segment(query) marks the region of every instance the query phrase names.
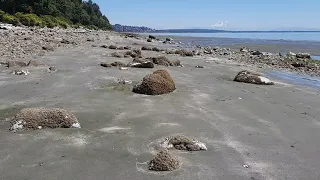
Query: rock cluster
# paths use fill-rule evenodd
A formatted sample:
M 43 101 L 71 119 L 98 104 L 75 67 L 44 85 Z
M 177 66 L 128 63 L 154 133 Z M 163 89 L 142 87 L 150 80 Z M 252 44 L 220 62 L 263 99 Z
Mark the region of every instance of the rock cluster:
M 174 148 L 179 150 L 196 151 L 206 151 L 207 149 L 206 145 L 205 144 L 201 142 L 190 138 L 182 135 L 177 135 L 165 139 L 165 140 L 160 142 L 160 147 L 165 149 L 169 149 Z
M 285 57 L 280 53 L 265 53 L 244 47 L 237 51 L 233 51 L 229 48 L 209 47 L 205 47 L 197 46 L 197 50 L 195 50 L 195 55 L 210 55 L 216 57 L 229 58 L 227 59 L 243 63 L 252 64 L 264 68 L 284 69 L 295 72 L 301 73 L 305 73 L 312 76 L 320 76 L 320 63 L 316 63 L 311 60 L 311 55 L 307 53 L 295 53 L 289 52 Z
M 234 80 L 234 81 L 239 82 L 255 84 L 264 85 L 274 85 L 274 82 L 273 82 L 267 78 L 266 78 L 260 75 L 262 74 L 252 72 L 245 70 L 244 71 L 240 71 L 236 76 Z
M 21 130 L 32 129 L 53 128 L 80 128 L 80 125 L 76 117 L 71 113 L 63 109 L 55 108 L 46 108 L 41 107 L 37 108 L 27 108 L 20 110 L 16 116 L 11 120 L 11 126 L 10 130 L 14 131 Z
M 150 161 L 148 165 L 149 165 L 149 170 L 158 171 L 171 171 L 175 170 L 179 168 L 181 163 L 180 163 L 179 159 L 170 153 L 166 150 L 162 150 L 164 151 L 161 151 Z

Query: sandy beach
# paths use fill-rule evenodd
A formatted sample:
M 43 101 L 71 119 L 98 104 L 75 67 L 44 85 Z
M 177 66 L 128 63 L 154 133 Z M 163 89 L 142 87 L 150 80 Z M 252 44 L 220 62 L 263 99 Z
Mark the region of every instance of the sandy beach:
M 41 56 L 32 57 L 32 59 L 42 61 L 46 66 L 26 67 L 31 74 L 27 76 L 10 75 L 11 69 L 0 65 L 0 179 L 7 180 L 27 179 L 32 180 L 89 180 L 116 180 L 169 179 L 204 180 L 208 179 L 235 180 L 300 180 L 304 179 L 313 180 L 320 179 L 320 140 L 320 111 L 319 90 L 286 83 L 274 78 L 275 86 L 256 85 L 234 82 L 233 79 L 240 70 L 251 70 L 264 73 L 264 69 L 226 59 L 205 56 L 185 57 L 150 51 L 141 51 L 144 57 L 166 56 L 171 60 L 180 60 L 184 67 L 173 67 L 157 66 L 153 69 L 129 68 L 123 71 L 115 67 L 109 68 L 101 67 L 99 62 L 109 62 L 120 61 L 126 63 L 132 62 L 133 58 L 122 58 L 110 57 L 111 53 L 125 51 L 101 48 L 101 45 L 129 46 L 134 49 L 144 46 L 161 46 L 157 43 L 147 43 L 145 39 L 125 38 L 116 33 L 108 32 L 105 37 L 92 41 L 85 40 L 76 46 L 68 47 L 60 47 Z M 81 123 L 82 129 L 50 129 L 23 131 L 15 133 L 9 131 L 10 124 L 8 118 L 15 115 L 23 107 L 61 107 L 73 113 Z M 153 172 L 148 170 L 147 164 L 157 152 L 152 145 L 159 140 L 175 134 L 186 135 L 200 140 L 207 145 L 208 150 L 200 152 L 187 152 L 172 150 L 182 163 L 181 169 L 170 172 Z M 130 89 L 130 85 L 126 88 L 120 87 L 117 80 L 122 78 L 136 83 L 141 81 L 143 77 L 158 69 L 167 69 L 174 80 L 177 88 L 174 92 L 166 95 L 153 96 L 134 94 Z M 50 66 L 58 68 L 57 72 L 47 72 Z M 196 69 L 195 66 L 204 66 Z

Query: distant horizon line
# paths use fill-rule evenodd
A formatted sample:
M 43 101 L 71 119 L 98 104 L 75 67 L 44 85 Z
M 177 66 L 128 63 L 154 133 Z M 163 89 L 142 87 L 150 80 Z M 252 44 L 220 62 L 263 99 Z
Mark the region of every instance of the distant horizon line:
M 320 28 L 298 28 L 300 27 L 294 28 L 285 28 L 269 30 L 231 30 L 223 29 L 205 28 L 166 28 L 168 29 L 163 28 L 159 29 L 155 28 L 150 28 L 146 26 L 125 25 L 118 24 L 115 24 L 113 25 L 118 25 L 130 27 L 145 28 L 147 28 L 151 30 L 149 31 L 161 32 L 165 32 L 165 31 L 174 33 L 177 31 L 179 31 L 179 32 L 176 33 L 181 33 L 180 31 L 184 31 L 188 31 L 188 33 L 197 33 L 197 31 L 200 31 L 204 33 L 219 32 L 320 32 Z

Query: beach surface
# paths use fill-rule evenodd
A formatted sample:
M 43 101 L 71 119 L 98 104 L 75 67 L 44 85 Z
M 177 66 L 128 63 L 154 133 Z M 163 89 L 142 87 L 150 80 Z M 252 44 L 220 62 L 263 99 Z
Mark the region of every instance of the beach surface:
M 199 179 L 244 180 L 299 180 L 303 179 L 314 180 L 320 179 L 320 118 L 319 90 L 290 84 L 274 79 L 276 86 L 263 86 L 233 82 L 235 75 L 242 70 L 252 70 L 264 73 L 261 68 L 235 62 L 227 59 L 202 56 L 192 57 L 183 57 L 175 55 L 165 55 L 171 60 L 180 60 L 185 67 L 173 67 L 157 66 L 153 69 L 130 68 L 126 70 L 100 67 L 100 62 L 110 62 L 119 61 L 127 63 L 133 59 L 109 57 L 112 52 L 121 51 L 101 48 L 102 44 L 125 46 L 140 48 L 148 42 L 145 41 L 121 37 L 115 33 L 109 33 L 109 40 L 86 42 L 76 47 L 60 49 L 35 59 L 44 62 L 47 66 L 27 67 L 31 75 L 26 76 L 11 75 L 9 69 L 0 65 L 0 120 L 0 179 L 9 180 L 23 179 L 34 180 L 85 180 L 89 179 L 102 180 L 182 179 L 191 180 Z M 62 107 L 75 114 L 81 124 L 82 129 L 47 129 L 32 131 L 10 132 L 8 118 L 15 115 L 23 107 Z M 147 164 L 157 152 L 154 148 L 153 143 L 175 134 L 182 134 L 199 140 L 207 145 L 208 151 L 194 152 L 172 151 L 182 162 L 181 168 L 171 172 L 149 172 Z M 144 76 L 151 73 L 157 69 L 167 69 L 175 82 L 177 90 L 167 95 L 153 96 L 135 94 L 128 88 L 119 87 L 117 80 L 122 78 L 135 83 L 141 81 Z M 144 57 L 164 55 L 160 52 L 143 51 Z M 52 73 L 48 72 L 48 66 L 55 66 L 59 71 Z M 205 68 L 194 68 L 201 65 Z

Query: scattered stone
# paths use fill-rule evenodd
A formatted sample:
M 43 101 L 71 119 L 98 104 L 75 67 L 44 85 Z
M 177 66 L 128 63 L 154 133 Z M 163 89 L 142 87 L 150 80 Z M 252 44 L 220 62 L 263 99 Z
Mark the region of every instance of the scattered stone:
M 152 59 L 154 64 L 166 66 L 173 66 L 173 64 L 167 57 L 163 56 L 159 56 L 157 57 L 153 57 Z
M 54 51 L 54 48 L 51 46 L 43 46 L 42 49 L 48 51 Z
M 13 70 L 11 74 L 20 75 L 29 75 L 30 74 L 28 70 L 16 69 L 17 70 Z
M 121 62 L 117 61 L 110 64 L 113 66 L 118 67 L 126 67 L 126 64 L 125 64 Z
M 41 61 L 37 60 L 30 60 L 27 65 L 28 66 L 40 66 L 44 65 Z
M 266 85 L 274 85 L 274 82 L 270 81 L 269 79 L 262 76 L 258 73 L 251 72 L 246 70 L 242 71 L 240 71 L 235 78 L 234 81 L 239 82 L 249 83 L 253 84 Z
M 11 122 L 11 126 L 10 130 L 13 131 L 32 129 L 34 130 L 38 129 L 49 128 L 80 128 L 80 124 L 75 116 L 71 113 L 65 110 L 57 108 L 48 108 L 40 107 L 38 108 L 27 108 L 23 109 L 13 118 Z
M 302 67 L 306 67 L 306 63 L 304 62 L 295 62 L 291 64 L 292 66 L 298 68 Z
M 171 38 L 166 38 L 166 41 L 173 41 L 173 39 Z
M 292 52 L 288 52 L 287 55 L 289 57 L 296 56 L 296 54 Z
M 173 64 L 174 66 L 178 66 L 182 67 L 181 61 L 179 60 L 177 60 L 173 62 Z
M 153 49 L 150 47 L 143 46 L 141 49 L 142 50 L 146 50 L 151 51 Z
M 56 72 L 58 70 L 54 67 L 49 67 L 49 71 L 52 72 Z
M 246 53 L 250 51 L 247 47 L 242 47 L 241 49 L 240 47 L 240 52 Z
M 106 45 L 101 45 L 102 48 L 108 48 L 110 46 Z
M 112 65 L 108 63 L 102 62 L 99 64 L 103 67 L 108 67 L 106 68 L 112 67 Z
M 130 66 L 132 67 L 139 68 L 154 68 L 154 64 L 152 62 L 148 61 L 147 62 L 139 63 L 134 63 Z
M 152 42 L 152 39 L 147 39 L 147 42 Z
M 150 161 L 148 165 L 149 165 L 149 170 L 158 171 L 171 171 L 175 170 L 179 168 L 181 163 L 180 163 L 179 159 L 174 156 L 167 151 L 168 150 L 165 150 L 161 151 Z
M 296 56 L 298 58 L 311 59 L 311 55 L 308 53 L 297 53 Z
M 119 70 L 128 70 L 128 68 L 126 67 L 119 67 Z
M 136 49 L 134 50 L 125 52 L 125 55 L 130 56 L 133 58 L 139 57 L 137 58 L 142 58 L 142 53 L 140 49 Z
M 60 42 L 63 44 L 74 44 L 74 43 L 66 39 L 64 39 Z
M 194 53 L 191 51 L 189 51 L 182 49 L 178 50 L 177 51 L 176 49 L 175 54 L 178 54 L 182 56 L 194 56 Z
M 90 42 L 94 42 L 95 41 L 94 38 L 87 38 L 87 41 Z
M 157 38 L 155 36 L 149 35 L 149 39 L 151 39 L 155 40 Z
M 8 66 L 9 68 L 14 67 L 23 67 L 27 66 L 27 63 L 26 63 L 22 61 L 8 61 Z
M 9 30 L 13 29 L 13 26 L 10 24 L 0 24 L 0 29 L 5 30 Z
M 152 51 L 160 52 L 161 51 L 158 47 L 154 47 L 153 46 Z
M 118 52 L 114 52 L 112 53 L 111 54 L 112 57 L 123 58 L 125 56 L 123 55 Z
M 259 51 L 252 51 L 251 54 L 254 55 L 262 55 L 264 54 Z
M 197 66 L 194 67 L 198 68 L 205 68 L 203 66 L 197 65 Z
M 125 46 L 124 49 L 127 50 L 131 50 L 131 47 L 129 46 Z
M 95 44 L 93 44 L 92 47 L 97 47 L 97 45 Z
M 160 147 L 165 149 L 169 149 L 174 148 L 178 150 L 193 151 L 206 151 L 207 149 L 206 145 L 203 143 L 193 139 L 187 137 L 182 135 L 177 135 L 165 139 L 164 141 L 160 142 Z
M 150 95 L 156 95 L 167 94 L 174 91 L 176 88 L 175 89 L 175 84 L 173 80 L 169 74 L 166 70 L 158 70 L 151 74 L 144 77 L 142 83 L 138 85 L 133 88 L 133 92 L 136 93 Z
M 132 84 L 132 81 L 130 80 L 123 79 L 119 79 L 118 78 L 117 83 L 121 84 L 125 84 L 123 85 L 128 84 Z
M 175 54 L 175 51 L 173 50 L 166 50 L 165 53 L 168 54 Z
M 125 47 L 122 46 L 118 47 L 118 50 L 124 50 L 124 48 Z
M 145 59 L 137 58 L 133 58 L 135 59 L 131 62 L 134 63 L 143 63 L 147 61 Z
M 111 49 L 115 49 L 113 50 L 117 49 L 117 46 L 113 45 L 111 45 L 107 48 Z
M 8 67 L 8 62 L 0 62 L 0 66 L 4 66 Z

